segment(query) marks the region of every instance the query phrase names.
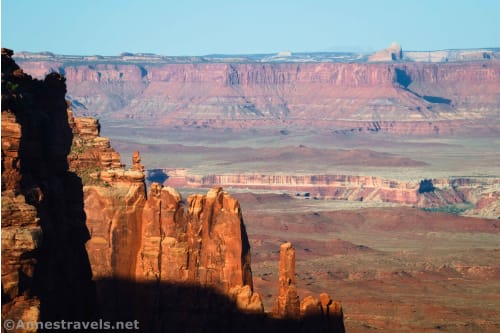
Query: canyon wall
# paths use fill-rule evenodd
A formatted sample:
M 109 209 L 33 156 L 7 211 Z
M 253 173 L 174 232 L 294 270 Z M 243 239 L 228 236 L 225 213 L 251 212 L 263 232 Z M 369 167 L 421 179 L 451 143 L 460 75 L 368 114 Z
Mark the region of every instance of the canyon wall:
M 67 77 L 69 97 L 78 113 L 99 116 L 104 122 L 125 120 L 151 126 L 186 128 L 261 128 L 265 129 L 286 128 L 316 128 L 326 130 L 346 130 L 356 132 L 384 131 L 405 134 L 447 134 L 461 132 L 498 132 L 500 62 L 495 60 L 449 63 L 419 63 L 407 62 L 385 63 L 204 63 L 160 64 L 143 63 L 127 64 L 123 61 L 115 64 L 92 61 L 87 64 L 41 60 L 26 60 L 21 62 L 28 72 L 38 76 L 51 71 L 60 71 Z
M 468 202 L 474 203 L 484 196 L 489 197 L 495 197 L 500 185 L 496 179 L 453 178 L 447 179 L 432 179 L 431 182 L 435 185 L 433 191 L 420 193 L 419 181 L 404 181 L 371 176 L 341 175 L 304 175 L 282 174 L 239 174 L 197 175 L 191 174 L 185 169 L 168 169 L 161 171 L 155 170 L 147 171 L 154 175 L 160 172 L 167 175 L 164 185 L 170 186 L 196 188 L 209 188 L 215 186 L 221 186 L 231 188 L 284 191 L 296 196 L 309 198 L 373 202 L 384 202 L 415 206 L 424 208 L 437 207 Z
M 454 178 L 430 179 L 433 189 L 428 191 L 421 189 L 420 182 L 395 180 L 372 176 L 344 175 L 298 175 L 276 174 L 231 174 L 209 175 L 192 175 L 185 169 L 169 169 L 161 171 L 168 176 L 164 184 L 173 186 L 199 188 L 218 186 L 237 188 L 271 190 L 279 190 L 288 192 L 299 197 L 372 202 L 384 202 L 408 205 L 424 208 L 434 208 L 466 203 L 474 206 L 466 214 L 492 218 L 497 218 L 500 214 L 500 207 L 495 200 L 499 197 L 500 180 L 493 178 Z

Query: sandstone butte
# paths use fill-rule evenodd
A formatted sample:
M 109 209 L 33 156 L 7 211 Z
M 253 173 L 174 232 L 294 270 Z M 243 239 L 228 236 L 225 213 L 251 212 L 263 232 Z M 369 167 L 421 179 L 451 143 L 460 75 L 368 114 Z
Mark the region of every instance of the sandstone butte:
M 192 195 L 184 202 L 176 189 L 153 183 L 146 195 L 145 176 L 139 153 L 134 153 L 131 167 L 127 169 L 107 138 L 99 137 L 100 124 L 95 119 L 74 117 L 65 100 L 66 89 L 64 77 L 56 73 L 49 74 L 43 81 L 33 79 L 19 68 L 12 59 L 12 51 L 2 48 L 2 319 L 36 321 L 109 319 L 114 320 L 140 320 L 143 332 L 159 332 L 167 329 L 217 331 L 307 331 L 311 328 L 326 329 L 333 332 L 344 332 L 342 308 L 323 293 L 318 300 L 309 296 L 300 304 L 294 292 L 294 254 L 290 243 L 281 247 L 280 286 L 277 309 L 272 316 L 265 314 L 260 296 L 253 289 L 250 248 L 239 203 L 220 188 L 213 188 L 205 195 Z M 294 304 L 292 312 L 282 310 L 282 302 Z
M 370 56 L 368 60 L 372 62 L 384 62 L 391 61 L 400 60 L 403 58 L 403 54 L 401 46 L 397 43 L 394 42 L 387 48 L 383 50 L 377 52 Z
M 305 128 L 327 131 L 344 131 L 356 133 L 380 131 L 406 135 L 489 134 L 498 132 L 500 128 L 498 117 L 500 86 L 500 62 L 497 57 L 466 61 L 431 63 L 401 60 L 401 46 L 393 46 L 372 56 L 372 62 L 335 63 L 331 62 L 278 63 L 243 62 L 153 63 L 146 59 L 138 64 L 120 59 L 81 59 L 77 62 L 59 57 L 19 59 L 27 72 L 36 77 L 42 77 L 52 71 L 64 72 L 73 105 L 89 115 L 98 115 L 103 122 L 136 122 L 146 127 L 201 129 L 205 128 L 242 130 L 247 129 L 272 130 L 287 128 L 298 131 Z

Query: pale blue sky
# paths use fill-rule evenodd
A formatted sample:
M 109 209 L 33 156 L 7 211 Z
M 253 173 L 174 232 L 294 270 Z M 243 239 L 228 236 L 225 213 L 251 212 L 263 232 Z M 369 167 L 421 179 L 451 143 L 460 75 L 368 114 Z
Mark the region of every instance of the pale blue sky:
M 214 0 L 209 1 L 181 0 L 176 1 L 160 0 L 2 0 L 2 46 L 19 51 L 49 51 L 62 54 L 101 55 L 116 55 L 122 52 L 148 52 L 166 55 L 199 55 L 217 53 L 235 54 L 242 53 L 272 53 L 284 50 L 298 51 L 337 51 L 341 50 L 371 51 L 387 47 L 393 41 L 400 42 L 404 50 L 430 50 L 454 48 L 500 47 L 500 0 L 378 0 L 347 0 L 343 1 L 323 0 L 248 0 L 244 1 Z

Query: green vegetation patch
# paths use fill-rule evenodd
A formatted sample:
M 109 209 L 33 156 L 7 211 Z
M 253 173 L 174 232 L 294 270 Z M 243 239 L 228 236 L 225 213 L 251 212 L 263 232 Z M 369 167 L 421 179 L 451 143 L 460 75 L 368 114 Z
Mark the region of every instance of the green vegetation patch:
M 439 207 L 426 208 L 422 208 L 422 210 L 429 212 L 439 212 L 451 214 L 456 215 L 460 215 L 466 211 L 474 207 L 474 205 L 469 203 L 465 203 L 461 204 L 450 205 Z
M 106 182 L 103 181 L 99 178 L 95 178 L 91 176 L 92 174 L 100 171 L 100 168 L 96 167 L 89 167 L 91 168 L 87 168 L 78 170 L 74 170 L 81 179 L 84 186 L 85 185 L 105 185 Z

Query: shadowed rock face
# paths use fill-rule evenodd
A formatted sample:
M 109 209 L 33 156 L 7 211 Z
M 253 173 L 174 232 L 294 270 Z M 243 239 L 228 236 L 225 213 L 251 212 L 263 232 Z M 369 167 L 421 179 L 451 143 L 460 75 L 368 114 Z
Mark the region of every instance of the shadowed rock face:
M 69 171 L 66 157 L 70 150 L 72 136 L 67 117 L 65 97 L 65 79 L 58 74 L 50 74 L 42 81 L 34 80 L 23 72 L 12 60 L 12 51 L 2 48 L 2 319 L 47 320 L 58 318 L 86 319 L 93 313 L 93 286 L 90 267 L 84 245 L 89 238 L 83 207 L 82 181 L 75 174 Z

